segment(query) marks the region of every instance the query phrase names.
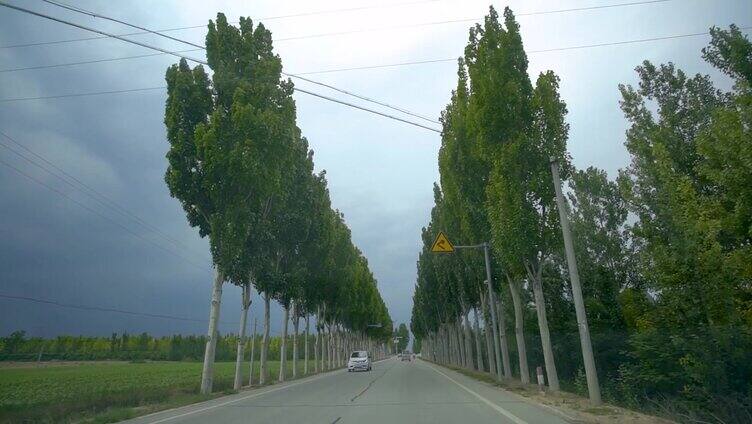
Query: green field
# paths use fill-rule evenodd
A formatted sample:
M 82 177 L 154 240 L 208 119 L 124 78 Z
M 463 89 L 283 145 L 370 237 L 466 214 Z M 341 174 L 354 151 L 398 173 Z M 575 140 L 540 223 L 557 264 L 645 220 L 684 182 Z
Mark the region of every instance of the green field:
M 36 367 L 0 367 L 0 422 L 72 422 L 81 421 L 106 422 L 131 417 L 163 408 L 192 402 L 203 399 L 198 394 L 202 364 L 197 362 L 158 362 L 136 363 L 114 362 L 96 362 L 92 363 L 48 365 Z M 218 362 L 215 369 L 214 391 L 219 392 L 232 390 L 235 362 Z M 279 371 L 279 361 L 271 361 L 270 366 L 270 381 L 276 382 Z M 244 368 L 244 383 L 247 384 L 248 363 Z M 258 362 L 255 363 L 254 381 L 258 376 Z M 292 373 L 291 363 L 288 363 L 288 379 Z M 302 375 L 303 364 L 301 360 L 298 375 Z M 313 360 L 308 369 L 313 372 Z

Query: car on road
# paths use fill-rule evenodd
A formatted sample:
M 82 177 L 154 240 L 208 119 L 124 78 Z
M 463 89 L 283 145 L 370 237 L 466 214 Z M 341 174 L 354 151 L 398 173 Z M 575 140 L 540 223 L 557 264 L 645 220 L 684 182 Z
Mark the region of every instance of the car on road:
M 411 361 L 412 359 L 412 354 L 410 351 L 406 350 L 401 353 L 400 358 L 403 361 Z
M 348 372 L 351 372 L 360 370 L 367 371 L 371 371 L 372 367 L 371 358 L 367 351 L 353 351 L 350 356 L 348 362 L 347 366 Z

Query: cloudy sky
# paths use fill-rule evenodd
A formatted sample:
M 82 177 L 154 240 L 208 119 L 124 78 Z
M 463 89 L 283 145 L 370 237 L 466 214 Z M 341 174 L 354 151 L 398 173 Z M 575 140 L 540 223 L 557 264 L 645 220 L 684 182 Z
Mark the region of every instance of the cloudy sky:
M 178 202 L 170 197 L 163 181 L 167 146 L 163 122 L 164 70 L 177 59 L 165 55 L 41 69 L 13 69 L 152 54 L 148 49 L 111 39 L 52 43 L 93 36 L 82 30 L 0 7 L 0 130 L 13 140 L 0 136 L 0 336 L 22 328 L 32 335 L 101 334 L 124 331 L 161 334 L 206 332 L 211 274 L 207 243 L 187 223 Z M 454 61 L 334 72 L 318 72 L 346 68 L 455 58 L 462 54 L 469 26 L 487 12 L 489 1 L 401 1 L 347 0 L 321 1 L 145 1 L 65 0 L 70 4 L 156 30 L 202 25 L 222 11 L 232 21 L 247 15 L 270 27 L 287 73 L 310 73 L 308 77 L 437 119 L 457 81 Z M 569 147 L 576 167 L 599 166 L 612 176 L 629 162 L 623 143 L 626 124 L 618 108 L 618 83 L 635 83 L 634 67 L 646 59 L 657 63 L 672 61 L 689 73 L 714 73 L 700 58 L 700 49 L 709 41 L 706 35 L 586 48 L 565 48 L 708 32 L 709 26 L 752 25 L 752 2 L 745 0 L 565 0 L 492 2 L 499 10 L 509 4 L 518 15 L 532 76 L 551 68 L 561 77 L 561 92 L 568 106 L 571 129 Z M 409 321 L 421 227 L 426 224 L 432 204 L 432 183 L 438 179 L 439 134 L 297 93 L 298 123 L 315 151 L 316 167 L 327 170 L 333 204 L 344 212 L 355 242 L 367 257 L 395 322 Z M 117 34 L 133 32 L 121 25 L 81 15 L 35 0 L 6 0 L 17 5 Z M 225 287 L 220 331 L 237 331 L 240 289 Z M 27 297 L 68 304 L 192 318 L 195 322 L 71 308 L 10 298 L 6 296 Z M 156 36 L 135 35 L 130 38 L 176 51 L 191 48 Z M 203 26 L 168 33 L 201 44 L 206 30 Z M 358 103 L 365 103 L 305 82 L 295 81 L 299 87 Z M 151 90 L 30 100 L 7 100 L 134 89 Z M 641 4 L 555 13 L 536 13 L 625 3 Z M 280 327 L 279 313 L 274 314 L 273 331 Z M 253 316 L 260 316 L 259 303 L 254 303 Z M 729 83 L 718 77 L 720 87 Z

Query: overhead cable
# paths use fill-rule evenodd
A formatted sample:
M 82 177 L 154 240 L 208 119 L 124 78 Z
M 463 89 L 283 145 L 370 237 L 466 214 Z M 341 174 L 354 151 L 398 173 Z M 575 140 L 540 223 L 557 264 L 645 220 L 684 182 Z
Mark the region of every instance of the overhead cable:
M 394 26 L 387 26 L 365 29 L 337 32 L 314 34 L 276 38 L 276 42 L 344 35 L 352 34 L 356 33 L 429 26 L 458 23 L 475 22 L 483 21 L 483 18 L 463 18 L 458 19 L 419 23 Z M 614 8 L 619 7 L 624 7 L 668 2 L 674 0 L 648 0 L 644 1 L 629 2 L 605 5 L 562 9 L 518 13 L 516 16 L 530 16 L 556 14 Z M 72 39 L 37 42 L 0 46 L 0 49 L 29 47 L 36 46 L 60 44 L 110 38 L 105 36 L 97 36 L 95 37 L 87 37 Z M 184 26 L 157 30 L 155 31 L 161 33 L 200 28 L 206 28 L 206 24 L 198 25 Z M 302 15 L 286 15 L 275 17 L 258 18 L 260 21 L 293 17 Z M 142 35 L 151 33 L 151 31 L 138 31 L 136 32 L 118 34 L 122 36 Z M 239 22 L 230 22 L 236 24 Z
M 0 6 L 6 7 L 47 19 L 57 22 L 76 27 L 80 29 L 105 35 L 129 43 L 175 56 L 201 64 L 208 65 L 207 61 L 191 57 L 172 51 L 137 41 L 128 39 L 117 35 L 68 21 L 49 15 L 0 1 Z M 332 98 L 295 87 L 294 90 L 303 93 L 311 95 L 323 99 L 375 114 L 425 129 L 440 133 L 440 130 L 428 127 L 420 124 L 371 109 L 359 106 L 343 101 L 336 100 Z
M 205 50 L 205 47 L 188 41 L 177 38 L 137 25 L 118 19 L 114 18 L 76 7 L 66 5 L 55 0 L 42 0 L 48 3 L 68 10 L 117 23 L 133 28 L 148 32 L 161 37 L 189 45 L 196 48 Z M 339 88 L 335 86 L 281 71 L 282 75 L 298 79 L 321 86 L 337 91 L 344 94 L 388 108 L 409 115 L 425 120 L 432 123 L 439 124 L 438 120 L 429 118 L 399 107 L 393 106 L 387 103 Z
M 74 189 L 82 193 L 102 206 L 134 222 L 164 240 L 172 244 L 179 249 L 185 251 L 192 250 L 188 246 L 167 234 L 155 226 L 150 224 L 143 219 L 98 190 L 85 183 L 78 178 L 63 169 L 47 158 L 14 139 L 0 129 L 0 135 L 24 151 L 21 151 L 0 141 L 0 146 L 4 147 L 19 157 L 63 182 Z
M 51 305 L 68 308 L 91 311 L 108 312 L 137 316 L 193 322 L 205 323 L 206 320 L 171 315 L 140 312 L 114 308 L 102 307 L 79 304 L 66 303 L 58 301 L 25 296 L 4 294 L 0 292 L 0 298 L 12 300 L 18 300 Z M 222 322 L 220 323 L 232 325 L 237 324 L 236 322 Z

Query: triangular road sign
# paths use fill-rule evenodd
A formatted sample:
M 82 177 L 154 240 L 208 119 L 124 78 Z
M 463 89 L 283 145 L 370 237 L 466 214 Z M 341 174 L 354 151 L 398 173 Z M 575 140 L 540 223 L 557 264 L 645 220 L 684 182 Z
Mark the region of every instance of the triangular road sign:
M 432 246 L 431 251 L 435 253 L 454 253 L 454 247 L 443 232 L 439 232 L 438 236 Z

